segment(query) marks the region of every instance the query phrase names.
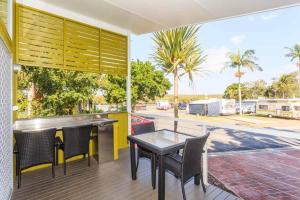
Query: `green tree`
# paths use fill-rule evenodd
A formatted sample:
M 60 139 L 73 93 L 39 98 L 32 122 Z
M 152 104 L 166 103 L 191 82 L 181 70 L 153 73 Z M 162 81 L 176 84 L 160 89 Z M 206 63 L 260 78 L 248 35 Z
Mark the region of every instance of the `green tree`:
M 236 83 L 232 83 L 234 84 L 230 84 L 225 90 L 224 93 L 223 98 L 230 99 L 234 99 L 238 101 L 239 100 L 239 96 L 238 91 L 239 85 Z M 244 99 L 249 98 L 249 94 L 248 90 L 249 91 L 245 84 L 241 84 L 242 94 L 242 98 Z
M 262 71 L 262 69 L 256 62 L 257 58 L 255 56 L 255 51 L 253 50 L 246 50 L 242 55 L 239 49 L 237 53 L 230 53 L 229 52 L 228 57 L 230 60 L 229 62 L 225 63 L 225 65 L 222 71 L 227 68 L 233 68 L 237 70 L 235 74 L 235 75 L 238 79 L 238 90 L 240 107 L 241 109 L 242 105 L 242 101 L 241 86 L 241 77 L 246 73 L 242 71 L 242 68 L 249 69 L 252 71 L 257 70 Z M 242 110 L 240 109 L 240 115 L 242 115 Z
M 98 83 L 99 75 L 91 73 L 72 71 L 34 67 L 23 67 L 18 80 L 19 84 L 19 90 L 23 92 L 23 98 L 25 93 L 32 98 L 32 101 L 29 105 L 32 111 L 28 117 L 37 116 L 48 116 L 59 115 L 74 114 L 76 106 L 83 101 L 87 101 L 93 97 L 98 87 Z
M 203 55 L 197 40 L 197 34 L 200 26 L 186 26 L 163 31 L 157 32 L 153 34 L 153 39 L 155 43 L 155 52 L 154 50 L 153 58 L 158 66 L 162 68 L 165 73 L 169 74 L 173 74 L 174 80 L 174 116 L 178 119 L 178 98 L 179 78 L 185 75 L 188 75 L 191 84 L 192 83 L 194 74 L 202 71 L 202 68 L 200 68 L 200 64 L 204 63 L 205 57 Z M 175 123 L 175 130 L 177 126 L 177 123 Z
M 131 62 L 131 96 L 132 106 L 134 111 L 136 104 L 142 101 L 145 102 L 154 101 L 156 97 L 162 97 L 168 93 L 166 92 L 170 89 L 171 85 L 170 81 L 165 77 L 163 72 L 155 69 L 155 66 L 148 61 L 144 62 L 138 60 Z M 124 103 L 126 100 L 126 81 L 125 77 L 106 75 L 101 82 L 100 87 L 107 103 L 116 104 L 118 105 Z
M 265 95 L 267 87 L 267 83 L 263 80 L 258 80 L 256 81 L 245 84 L 247 85 L 245 86 L 247 89 L 248 95 L 247 93 L 248 98 L 256 99 L 260 97 L 263 97 Z
M 292 73 L 288 74 L 282 74 L 276 81 L 276 78 L 272 85 L 276 92 L 277 97 L 279 94 L 281 98 L 289 98 L 294 97 L 296 92 L 298 88 L 297 79 L 297 73 Z
M 299 93 L 298 94 L 300 98 L 300 44 L 295 44 L 297 45 L 293 45 L 295 46 L 291 48 L 287 47 L 285 48 L 287 48 L 289 52 L 286 55 L 286 56 L 291 58 L 291 61 L 295 61 L 293 60 L 298 59 L 298 61 L 296 65 L 298 68 L 298 89 Z
M 126 78 L 122 76 L 104 75 L 101 80 L 100 83 L 100 88 L 102 92 L 105 99 L 106 103 L 111 104 L 116 104 L 117 108 L 117 110 L 119 110 L 119 106 L 120 104 L 124 104 L 126 100 Z
M 267 87 L 265 91 L 264 96 L 268 98 L 272 98 L 276 97 L 276 89 L 273 84 L 268 86 Z

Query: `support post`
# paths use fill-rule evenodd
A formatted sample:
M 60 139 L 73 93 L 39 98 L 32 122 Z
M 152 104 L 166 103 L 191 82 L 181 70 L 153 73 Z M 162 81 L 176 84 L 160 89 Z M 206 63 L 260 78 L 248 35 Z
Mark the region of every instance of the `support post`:
M 208 185 L 208 155 L 207 142 L 204 147 L 204 151 L 205 151 L 203 154 L 202 160 L 203 164 L 203 176 L 204 184 L 207 185 Z M 207 128 L 206 125 L 203 125 L 202 128 L 203 134 L 204 136 L 207 132 Z
M 127 45 L 127 52 L 128 58 L 127 65 L 127 71 L 126 88 L 126 102 L 127 106 L 128 120 L 128 135 L 131 135 L 131 113 L 132 109 L 131 100 L 131 70 L 130 66 L 131 56 L 130 58 L 131 52 L 131 38 L 130 34 L 128 34 Z

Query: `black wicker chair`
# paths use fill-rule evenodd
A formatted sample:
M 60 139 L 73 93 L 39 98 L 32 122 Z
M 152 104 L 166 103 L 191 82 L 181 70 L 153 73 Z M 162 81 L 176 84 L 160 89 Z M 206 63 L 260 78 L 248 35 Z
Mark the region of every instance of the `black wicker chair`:
M 139 159 L 142 158 L 146 158 L 151 160 L 151 170 L 152 186 L 154 190 L 156 186 L 156 162 L 157 159 L 156 154 L 146 149 L 139 146 L 138 145 L 137 152 L 137 168 L 138 170 L 139 163 Z M 138 124 L 133 126 L 134 134 L 137 135 L 152 132 L 156 131 L 155 130 L 154 122 L 150 122 L 152 123 L 142 124 Z
M 21 186 L 21 178 L 22 170 L 38 165 L 43 164 L 48 164 L 48 163 L 52 164 L 52 176 L 54 179 L 55 175 L 54 167 L 55 165 L 55 139 L 56 129 L 48 129 L 46 130 L 35 131 L 17 132 L 14 133 L 16 144 L 14 150 L 15 155 L 16 153 L 16 173 L 18 177 L 18 188 L 22 187 Z
M 63 150 L 64 154 L 64 175 L 66 175 L 66 160 L 72 157 L 79 155 L 83 155 L 84 159 L 85 158 L 87 153 L 88 155 L 88 166 L 90 166 L 90 155 L 89 144 L 92 127 L 91 125 L 85 125 L 83 126 L 65 127 L 61 130 L 63 130 L 63 142 L 58 138 L 57 138 L 59 146 L 59 149 Z
M 175 177 L 179 177 L 181 179 L 181 183 L 183 198 L 185 200 L 186 198 L 184 186 L 187 182 L 191 180 L 192 177 L 195 177 L 195 185 L 199 185 L 201 179 L 201 184 L 204 192 L 206 192 L 206 190 L 203 179 L 202 164 L 202 153 L 204 153 L 203 149 L 209 135 L 209 133 L 205 135 L 206 136 L 187 139 L 186 141 L 183 153 L 183 156 L 180 156 L 180 155 L 176 153 L 166 156 L 165 162 L 166 166 L 166 169 L 170 171 L 174 174 Z

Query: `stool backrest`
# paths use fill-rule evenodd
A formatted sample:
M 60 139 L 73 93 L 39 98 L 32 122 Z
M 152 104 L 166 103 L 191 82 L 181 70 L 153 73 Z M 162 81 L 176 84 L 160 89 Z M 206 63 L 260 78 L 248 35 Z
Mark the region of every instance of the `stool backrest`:
M 16 142 L 19 163 L 20 169 L 25 169 L 37 165 L 47 163 L 53 163 L 55 158 L 55 153 L 54 149 L 56 129 L 45 129 L 47 130 L 33 131 L 15 132 L 14 134 Z
M 80 155 L 85 154 L 89 152 L 89 147 L 90 135 L 92 130 L 92 126 L 90 125 L 84 125 L 84 126 L 64 127 L 63 130 L 63 135 L 64 151 L 64 155 L 65 159 L 78 155 Z

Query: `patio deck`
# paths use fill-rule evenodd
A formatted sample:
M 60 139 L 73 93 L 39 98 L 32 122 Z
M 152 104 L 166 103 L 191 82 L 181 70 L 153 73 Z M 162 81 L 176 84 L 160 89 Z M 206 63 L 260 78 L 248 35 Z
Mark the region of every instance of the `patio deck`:
M 68 164 L 66 177 L 63 174 L 63 170 L 62 166 L 56 167 L 56 178 L 51 178 L 51 170 L 49 168 L 22 174 L 22 186 L 20 190 L 15 187 L 12 200 L 48 200 L 53 199 L 76 200 L 88 200 L 92 199 L 105 200 L 153 200 L 157 199 L 157 189 L 153 191 L 151 185 L 150 166 L 150 162 L 145 160 L 141 160 L 138 172 L 138 178 L 135 182 L 131 180 L 130 167 L 129 151 L 126 150 L 121 152 L 119 161 L 106 163 L 99 166 L 93 158 L 89 168 L 86 160 L 75 161 Z M 186 186 L 187 199 L 202 200 L 236 200 L 238 198 L 210 184 L 207 188 L 207 192 L 204 196 L 201 186 L 195 186 L 191 180 Z M 166 173 L 166 199 L 175 200 L 182 199 L 180 181 L 174 178 L 173 176 Z

